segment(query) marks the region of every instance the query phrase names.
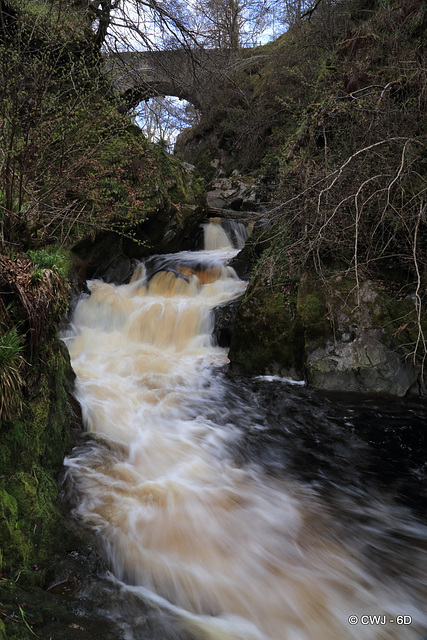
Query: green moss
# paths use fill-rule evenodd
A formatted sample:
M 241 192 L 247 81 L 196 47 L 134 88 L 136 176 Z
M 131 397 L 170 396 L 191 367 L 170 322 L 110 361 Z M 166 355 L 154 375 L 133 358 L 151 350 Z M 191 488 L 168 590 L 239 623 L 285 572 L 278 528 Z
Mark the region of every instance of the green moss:
M 37 386 L 37 390 L 31 398 L 25 403 L 25 408 L 19 417 L 6 423 L 2 429 L 3 443 L 0 453 L 0 471 L 30 466 L 33 462 L 42 463 L 49 469 L 56 470 L 61 463 L 64 450 L 69 446 L 68 421 L 67 389 L 71 373 L 68 358 L 57 338 L 51 347 L 45 347 L 43 371 L 34 366 L 29 382 Z
M 27 24 L 29 30 L 33 29 L 32 38 L 37 37 L 42 42 L 48 39 L 51 45 L 52 39 L 57 41 L 58 43 L 65 42 L 69 45 L 70 41 L 80 45 L 82 40 L 90 39 L 91 35 L 90 28 L 90 24 L 87 18 L 87 14 L 84 10 L 82 5 L 80 6 L 76 3 L 64 3 L 59 0 L 52 0 L 48 2 L 40 0 L 8 0 L 9 6 L 20 13 L 23 24 Z
M 297 302 L 297 311 L 304 329 L 305 340 L 306 344 L 314 342 L 320 342 L 328 336 L 331 332 L 331 327 L 328 318 L 328 312 L 325 301 L 325 295 L 318 282 L 312 281 L 305 276 L 301 281 L 298 291 Z
M 413 354 L 418 343 L 418 355 L 422 357 L 422 349 L 423 345 L 420 339 L 420 330 L 427 336 L 427 309 L 422 308 L 419 322 L 414 300 L 412 296 L 401 297 L 385 292 L 383 289 L 379 291 L 379 311 L 373 316 L 373 324 L 378 328 L 385 330 L 389 338 L 389 342 L 393 347 L 398 348 L 404 353 L 409 354 Z
M 3 478 L 0 482 L 0 533 L 3 551 L 1 561 L 1 569 L 3 573 L 9 570 L 13 571 L 22 566 L 27 565 L 30 554 L 30 546 L 25 536 L 18 499 L 8 492 L 14 490 L 10 488 L 11 482 L 9 478 L 7 482 Z M 19 562 L 15 565 L 16 559 Z
M 12 574 L 17 570 L 25 572 L 27 584 L 32 583 L 39 584 L 45 575 L 43 569 L 52 555 L 61 545 L 59 534 L 61 530 L 60 514 L 55 505 L 57 500 L 57 487 L 50 474 L 46 473 L 40 466 L 34 465 L 31 472 L 20 471 L 7 479 L 3 479 L 0 485 L 2 497 L 5 501 L 1 516 L 1 526 L 3 550 L 2 569 L 6 574 Z M 8 495 L 6 499 L 6 486 Z
M 40 467 L 34 466 L 31 472 L 22 471 L 0 480 L 0 531 L 3 552 L 1 562 L 1 570 L 7 577 L 19 573 L 24 576 L 26 586 L 42 584 L 49 560 L 63 545 L 65 540 L 61 523 L 61 515 L 56 506 L 57 500 L 57 487 L 51 476 Z
M 34 419 L 34 431 L 38 434 L 42 435 L 44 430 L 47 426 L 49 416 L 50 408 L 50 402 L 49 398 L 42 397 L 38 397 L 31 403 L 32 411 Z
M 52 336 L 46 342 L 40 357 L 40 365 L 33 367 L 32 374 L 28 381 L 29 387 L 33 389 L 20 416 L 2 425 L 2 446 L 0 452 L 0 538 L 2 542 L 2 572 L 9 576 L 21 571 L 26 584 L 40 584 L 44 578 L 44 569 L 53 553 L 60 548 L 66 538 L 62 535 L 61 516 L 57 508 L 58 494 L 55 478 L 61 467 L 63 459 L 70 445 L 69 420 L 66 389 L 70 383 L 71 372 L 67 356 L 56 336 Z
M 287 306 L 283 292 L 276 292 L 258 287 L 247 294 L 244 299 L 238 313 L 230 347 L 229 356 L 233 366 L 248 374 L 256 374 L 274 371 L 294 370 L 300 373 L 302 366 L 301 334 L 298 323 Z

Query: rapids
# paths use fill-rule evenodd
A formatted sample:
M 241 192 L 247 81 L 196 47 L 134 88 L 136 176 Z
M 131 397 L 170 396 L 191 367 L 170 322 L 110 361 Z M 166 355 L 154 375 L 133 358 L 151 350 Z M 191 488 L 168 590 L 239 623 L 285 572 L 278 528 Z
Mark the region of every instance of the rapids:
M 304 438 L 305 424 L 318 424 L 321 431 L 328 418 L 301 388 L 301 404 L 290 400 L 280 416 L 262 402 L 255 387 L 232 391 L 238 385 L 224 374 L 228 353 L 212 342 L 213 309 L 241 296 L 246 286 L 227 264 L 235 253 L 220 225 L 212 223 L 205 227 L 206 250 L 153 258 L 138 266 L 130 284 L 117 286 L 97 281 L 89 282 L 91 294 L 81 296 L 65 338 L 76 375 L 76 392 L 90 437 L 66 459 L 68 489 L 74 503 L 74 517 L 100 540 L 113 580 L 131 601 L 148 604 L 174 617 L 176 629 L 155 637 L 243 640 L 419 640 L 427 630 L 427 596 L 426 528 L 412 511 L 375 488 L 367 490 L 364 478 L 354 481 L 338 473 L 322 484 L 326 471 L 319 466 L 316 483 L 293 471 L 292 452 L 297 457 L 296 438 Z M 274 420 L 289 437 L 287 461 L 275 464 L 275 445 L 265 447 Z M 131 640 L 146 638 L 139 624 L 128 619 L 121 637 Z M 289 382 L 272 379 L 261 384 L 273 384 L 282 398 L 293 397 Z M 349 445 L 344 437 L 341 449 L 334 450 L 336 466 L 352 464 L 342 452 Z M 287 426 L 287 414 L 301 417 Z M 354 444 L 352 457 L 363 456 Z

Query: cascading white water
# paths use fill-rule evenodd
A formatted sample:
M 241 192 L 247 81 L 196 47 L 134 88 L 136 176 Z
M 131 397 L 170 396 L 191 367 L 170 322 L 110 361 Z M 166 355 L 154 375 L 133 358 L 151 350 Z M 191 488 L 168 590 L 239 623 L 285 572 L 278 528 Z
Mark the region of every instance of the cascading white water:
M 129 285 L 115 286 L 96 281 L 90 283 L 91 295 L 80 299 L 66 340 L 77 377 L 76 391 L 88 430 L 93 433 L 99 446 L 77 451 L 64 462 L 79 494 L 75 515 L 102 539 L 107 559 L 115 575 L 152 600 L 179 612 L 189 630 L 201 638 L 224 638 L 246 640 L 387 640 L 418 639 L 427 619 L 420 602 L 426 594 L 426 584 L 412 584 L 410 574 L 386 580 L 371 574 L 331 523 L 325 506 L 313 490 L 295 480 L 268 478 L 257 466 L 237 467 L 227 452 L 227 444 L 239 435 L 232 423 L 220 428 L 206 416 L 209 404 L 221 405 L 225 387 L 212 372 L 227 362 L 227 351 L 212 344 L 212 308 L 240 296 L 246 285 L 224 264 L 234 253 L 226 244 L 219 224 L 205 229 L 211 250 L 162 258 L 162 269 L 147 279 L 143 266 Z M 411 615 L 412 625 L 348 624 L 349 616 L 378 615 L 390 620 L 401 614 Z M 373 509 L 386 508 L 379 502 Z
M 210 222 L 206 223 L 204 226 L 204 245 L 205 249 L 210 250 L 215 250 L 225 248 L 231 248 L 231 244 L 229 239 L 226 233 L 222 227 L 220 218 L 215 218 Z

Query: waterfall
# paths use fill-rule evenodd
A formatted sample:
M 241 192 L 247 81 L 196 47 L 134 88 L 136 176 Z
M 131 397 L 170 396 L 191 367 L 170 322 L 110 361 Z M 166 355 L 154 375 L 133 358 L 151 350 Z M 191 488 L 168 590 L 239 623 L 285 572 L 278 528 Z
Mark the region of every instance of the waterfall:
M 241 250 L 253 229 L 253 223 L 251 222 L 246 225 L 241 222 L 226 219 L 216 218 L 211 218 L 209 222 L 204 225 L 204 245 L 206 249 L 211 250 L 234 247 Z
M 207 250 L 213 250 L 225 248 L 231 248 L 232 244 L 229 238 L 226 233 L 222 227 L 220 218 L 212 218 L 211 221 L 204 225 L 204 245 Z
M 205 229 L 208 250 L 159 257 L 139 266 L 130 284 L 118 286 L 95 281 L 89 283 L 91 293 L 80 299 L 65 339 L 76 375 L 76 394 L 82 408 L 86 428 L 93 436 L 85 447 L 78 447 L 65 461 L 68 477 L 76 495 L 74 516 L 101 541 L 107 562 L 117 579 L 142 598 L 177 613 L 192 637 L 237 640 L 416 640 L 427 618 L 421 602 L 427 588 L 409 574 L 392 578 L 375 575 L 332 524 L 327 509 L 315 489 L 294 479 L 266 475 L 257 464 L 237 465 L 230 454 L 232 442 L 239 438 L 242 427 L 234 424 L 221 412 L 225 401 L 225 381 L 217 374 L 228 361 L 226 351 L 214 344 L 212 338 L 212 309 L 242 295 L 246 286 L 226 264 L 234 252 L 220 224 L 210 223 Z M 349 624 L 349 616 L 377 615 L 393 621 L 399 613 L 411 616 L 413 625 Z M 416 528 L 402 525 L 402 537 L 425 535 Z M 242 418 L 245 422 L 246 407 L 235 405 Z M 388 510 L 379 502 L 369 508 Z

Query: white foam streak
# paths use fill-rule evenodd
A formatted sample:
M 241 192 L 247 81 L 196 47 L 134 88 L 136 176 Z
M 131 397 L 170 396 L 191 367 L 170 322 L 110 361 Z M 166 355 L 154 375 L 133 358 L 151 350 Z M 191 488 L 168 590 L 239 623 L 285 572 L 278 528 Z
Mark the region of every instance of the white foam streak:
M 305 386 L 305 381 L 301 380 L 296 380 L 292 378 L 287 377 L 283 377 L 276 375 L 264 375 L 262 376 L 256 376 L 257 379 L 266 380 L 264 381 L 271 382 L 276 382 L 274 381 L 283 382 L 291 385 L 300 386 Z

